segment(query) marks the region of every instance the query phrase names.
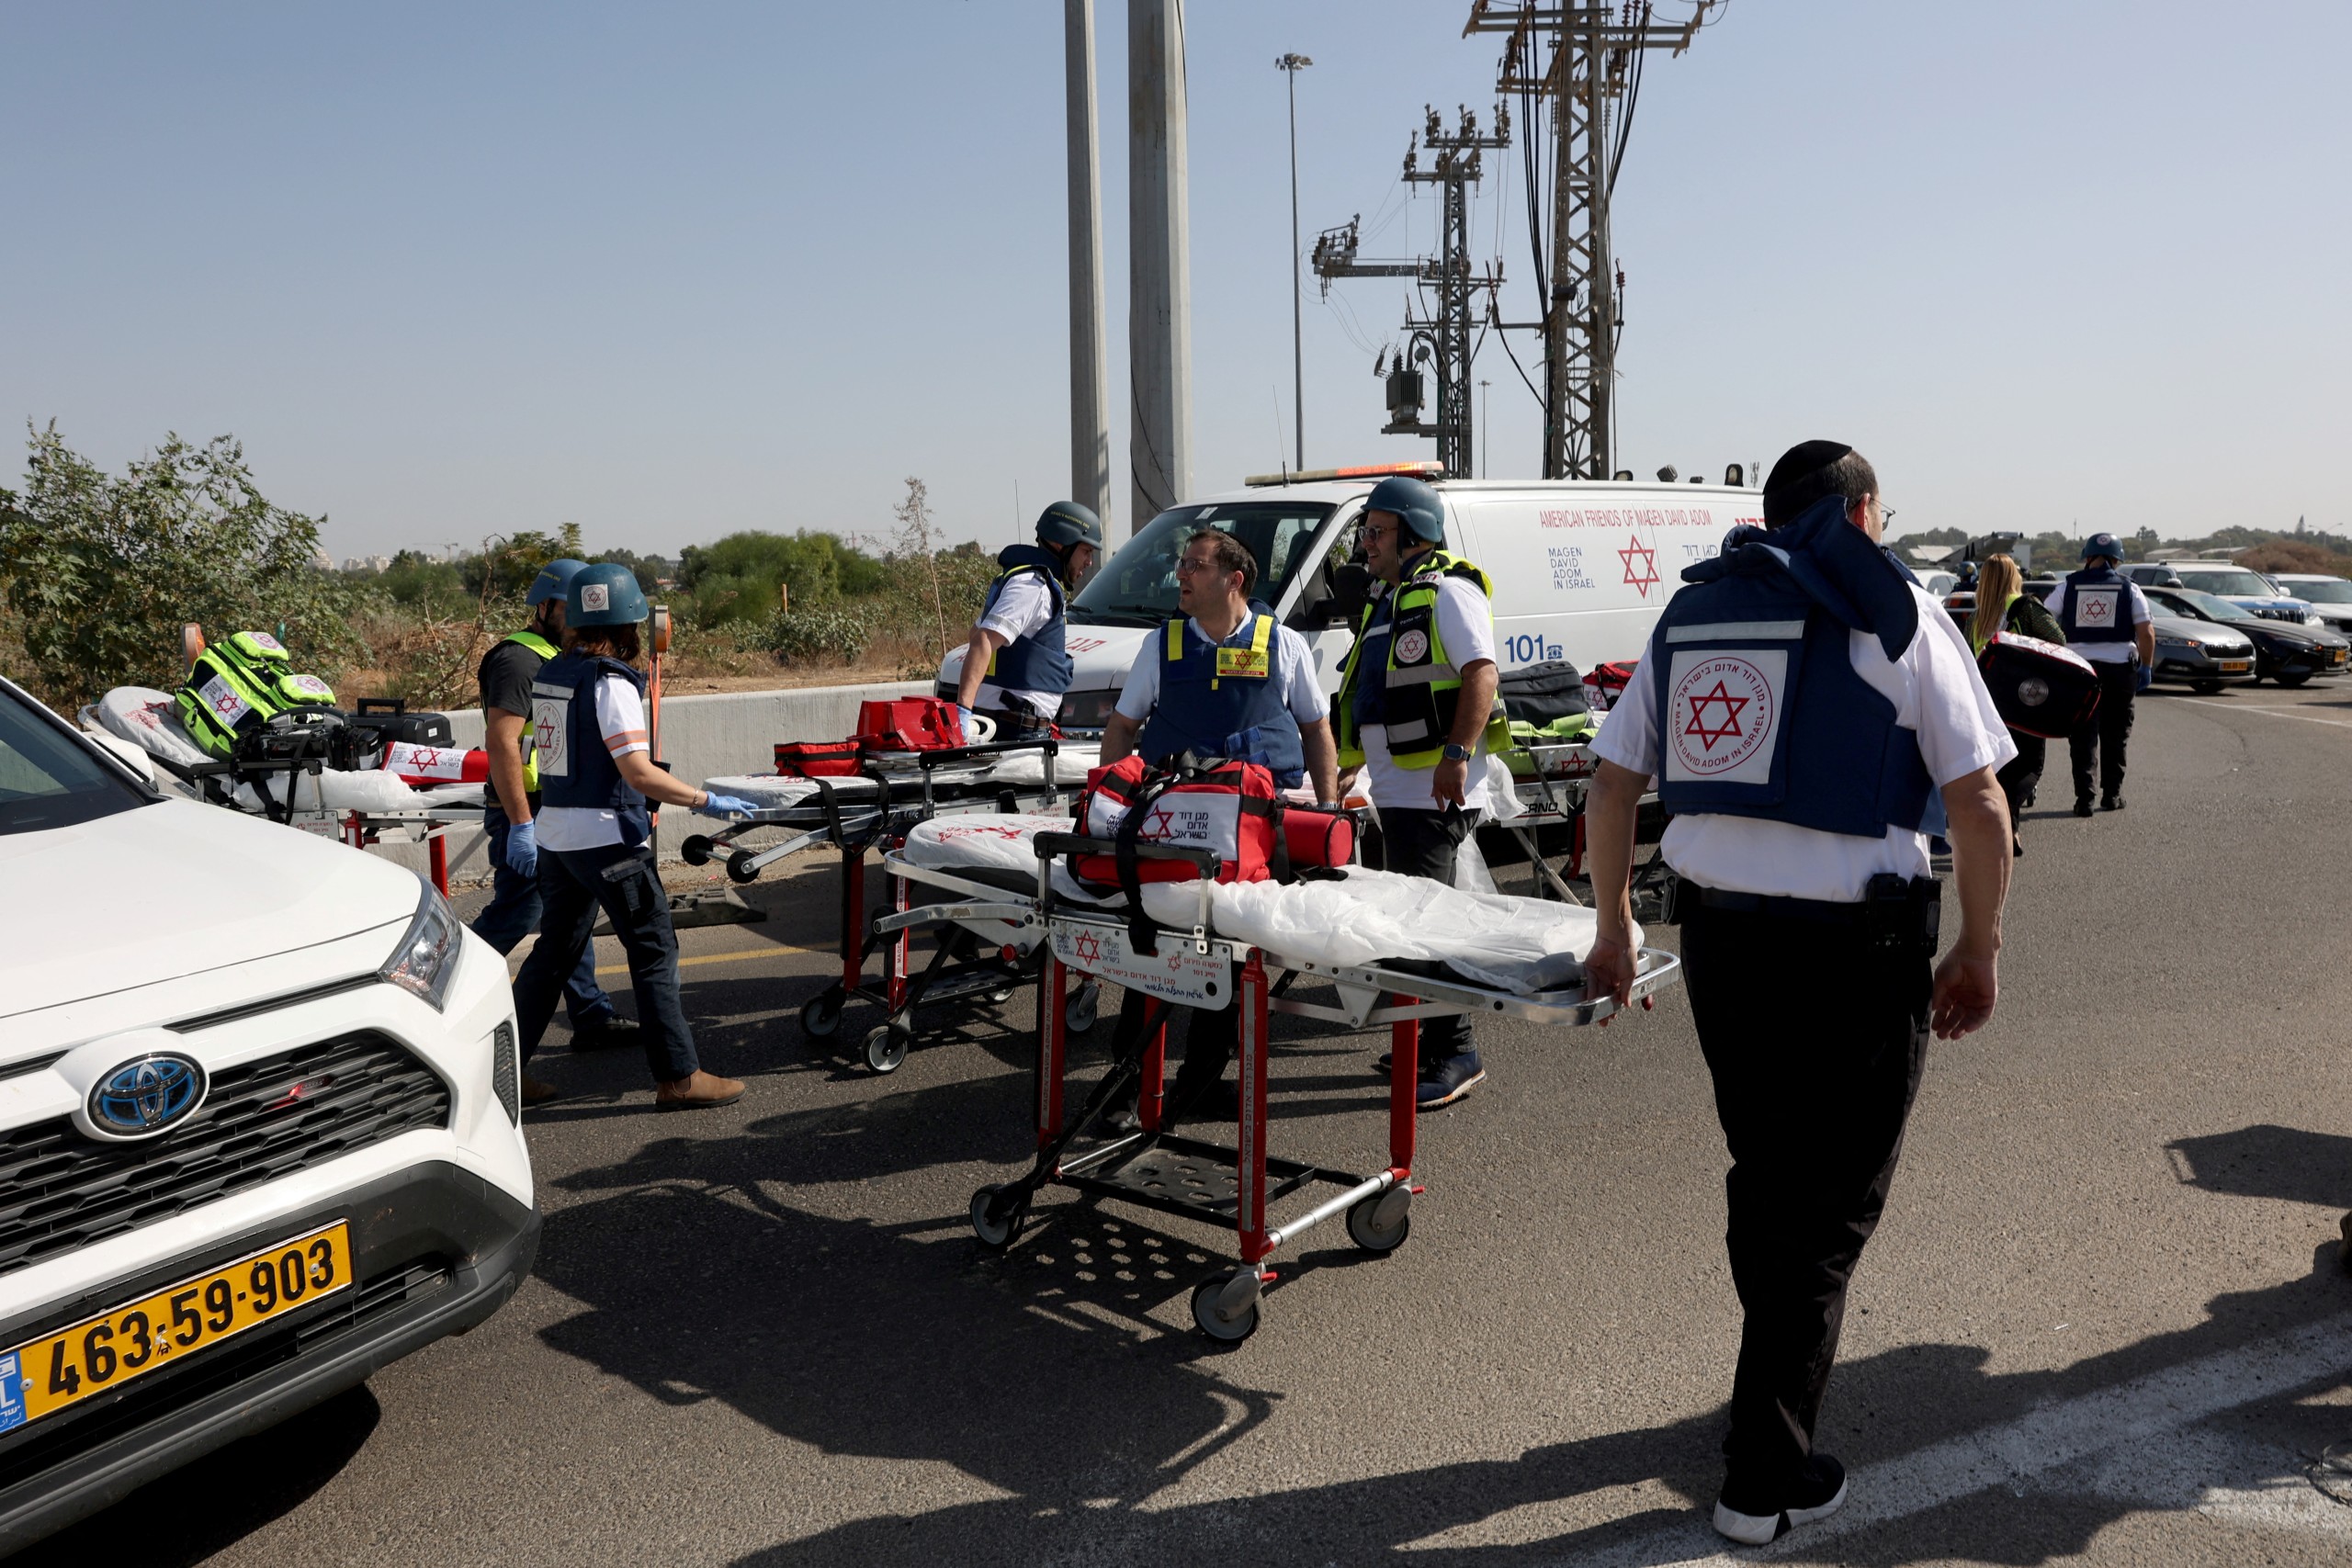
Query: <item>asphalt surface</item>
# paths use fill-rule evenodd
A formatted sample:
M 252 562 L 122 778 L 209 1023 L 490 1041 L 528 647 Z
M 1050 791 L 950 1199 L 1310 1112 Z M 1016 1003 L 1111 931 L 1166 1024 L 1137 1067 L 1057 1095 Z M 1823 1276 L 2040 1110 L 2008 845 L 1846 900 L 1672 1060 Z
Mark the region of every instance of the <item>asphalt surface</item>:
M 725 1564 L 1195 1562 L 1667 1563 L 1716 1554 L 1706 1527 L 1738 1318 L 1721 1247 L 1723 1148 L 1681 995 L 1602 1032 L 1482 1026 L 1489 1084 L 1419 1127 L 1423 1195 L 1407 1245 L 1375 1260 L 1333 1226 L 1308 1235 L 1247 1345 L 1219 1351 L 1190 1328 L 1188 1292 L 1231 1251 L 1216 1230 L 1052 1192 L 1012 1255 L 983 1256 L 965 1222 L 970 1191 L 1024 1161 L 1029 998 L 923 1041 L 888 1079 L 851 1057 L 875 1013 L 854 1009 L 831 1051 L 804 1043 L 795 1015 L 832 964 L 833 873 L 817 865 L 749 890 L 767 922 L 688 932 L 685 998 L 709 1065 L 752 1081 L 735 1108 L 656 1117 L 641 1062 L 548 1047 L 534 1067 L 568 1092 L 528 1118 L 548 1229 L 535 1280 L 490 1324 L 388 1369 L 368 1386 L 187 1470 L 27 1556 L 42 1562 Z M 2346 1070 L 2352 682 L 2142 701 L 2125 813 L 2075 820 L 2057 747 L 2011 902 L 1999 1013 L 1983 1034 L 1935 1047 L 1884 1224 L 1861 1264 L 1820 1436 L 1854 1471 L 1852 1504 L 1761 1556 L 1850 1563 L 2335 1563 L 2352 1556 L 2352 1514 L 2305 1474 L 2325 1445 L 2352 1438 L 2352 1290 L 2336 1228 L 2352 1198 L 2352 1074 Z M 1274 1150 L 1372 1168 L 1385 1145 L 1378 1038 L 1280 1027 Z M 1836 974 L 1793 973 L 1758 1009 L 1799 1009 Z

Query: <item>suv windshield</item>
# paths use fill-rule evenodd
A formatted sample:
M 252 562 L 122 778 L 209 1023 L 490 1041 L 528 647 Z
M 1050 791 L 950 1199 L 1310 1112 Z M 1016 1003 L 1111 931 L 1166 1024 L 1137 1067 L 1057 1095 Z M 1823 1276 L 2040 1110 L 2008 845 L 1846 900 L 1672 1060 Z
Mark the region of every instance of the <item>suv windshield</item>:
M 2352 582 L 2340 579 L 2324 579 L 2290 581 L 2283 585 L 2291 595 L 2313 604 L 2352 604 Z
M 1249 548 L 1260 569 L 1252 596 L 1275 606 L 1293 579 L 1309 567 L 1314 536 L 1334 509 L 1330 503 L 1301 501 L 1269 501 L 1178 507 L 1157 515 L 1097 570 L 1072 601 L 1070 620 L 1082 624 L 1154 625 L 1177 614 L 1175 566 L 1187 538 L 1203 528 L 1215 528 L 1233 535 Z
M 98 760 L 51 720 L 14 692 L 0 687 L 0 835 L 35 831 L 74 825 L 139 807 L 150 802 L 125 776 Z
M 2207 593 L 2267 598 L 2278 597 L 2277 591 L 2259 575 L 2250 570 L 2192 570 L 2180 573 L 2181 581 L 2187 588 Z
M 2221 598 L 2211 593 L 2188 590 L 2173 590 L 2168 596 L 2188 605 L 2194 611 L 2211 619 L 2233 621 L 2252 621 L 2260 618 L 2232 601 Z

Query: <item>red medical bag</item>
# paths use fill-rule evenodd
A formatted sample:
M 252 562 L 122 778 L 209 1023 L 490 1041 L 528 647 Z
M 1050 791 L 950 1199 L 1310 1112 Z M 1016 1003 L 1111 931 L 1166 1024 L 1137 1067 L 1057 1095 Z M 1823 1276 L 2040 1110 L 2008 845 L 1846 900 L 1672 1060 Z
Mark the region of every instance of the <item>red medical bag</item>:
M 855 775 L 859 772 L 860 746 L 854 739 L 843 741 L 778 743 L 774 748 L 775 765 L 778 774 L 810 778 Z
M 2012 729 L 2046 739 L 2064 739 L 2088 724 L 2097 713 L 2100 694 L 2097 672 L 2089 661 L 2064 647 L 2005 630 L 1994 636 L 1979 658 L 1980 668 L 2001 719 Z
M 392 739 L 385 748 L 382 768 L 413 787 L 431 787 L 458 783 L 485 783 L 491 778 L 486 750 L 463 750 L 448 746 L 430 746 Z
M 1348 865 L 1354 860 L 1356 848 L 1355 819 L 1341 808 L 1285 805 L 1282 811 L 1281 829 L 1289 862 L 1294 868 Z
M 1218 882 L 1253 882 L 1272 877 L 1282 809 L 1270 771 L 1261 764 L 1230 761 L 1198 769 L 1155 770 L 1132 754 L 1114 764 L 1091 771 L 1076 811 L 1081 832 L 1093 839 L 1116 840 L 1132 825 L 1134 841 L 1143 844 L 1180 844 L 1209 850 L 1219 857 Z M 1073 872 L 1080 879 L 1109 888 L 1122 885 L 1116 856 L 1104 854 L 1074 856 Z M 1140 860 L 1133 863 L 1137 882 L 1193 880 L 1199 874 L 1192 864 L 1181 861 Z
M 1584 687 L 1589 711 L 1605 714 L 1621 698 L 1634 671 L 1636 661 L 1600 663 L 1587 674 L 1584 680 Z
M 934 697 L 910 697 L 861 703 L 855 739 L 867 751 L 914 751 L 958 747 L 967 744 L 955 704 Z

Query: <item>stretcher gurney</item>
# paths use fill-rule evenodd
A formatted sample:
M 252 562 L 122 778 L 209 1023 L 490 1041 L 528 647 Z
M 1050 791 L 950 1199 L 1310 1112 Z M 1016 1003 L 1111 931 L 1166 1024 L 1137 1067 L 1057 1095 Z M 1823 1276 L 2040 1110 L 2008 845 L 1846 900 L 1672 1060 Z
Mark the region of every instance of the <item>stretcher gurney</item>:
M 865 1036 L 863 1056 L 871 1071 L 886 1075 L 901 1066 L 913 1039 L 916 1009 L 975 998 L 1000 1007 L 1035 975 L 1035 964 L 966 930 L 942 929 L 936 950 L 921 973 L 911 973 L 910 928 L 884 930 L 868 917 L 865 867 L 870 853 L 893 849 L 916 824 L 973 813 L 1011 813 L 1058 809 L 1065 793 L 1057 766 L 1067 741 L 1042 738 L 897 754 L 867 761 L 856 775 L 804 779 L 765 775 L 707 780 L 713 791 L 775 803 L 713 835 L 689 837 L 680 845 L 683 859 L 696 866 L 722 858 L 730 879 L 749 884 L 767 866 L 795 853 L 831 847 L 840 855 L 840 978 L 802 1006 L 799 1024 L 808 1039 L 828 1041 L 837 1033 L 843 1010 L 853 999 L 882 1008 L 887 1017 Z M 1090 983 L 1069 1003 L 1068 1026 L 1079 1033 L 1093 1028 L 1100 989 Z M 907 910 L 910 893 L 902 878 L 890 877 L 888 897 L 892 910 Z M 782 829 L 786 838 L 753 849 L 738 840 L 760 829 Z M 865 969 L 879 951 L 882 976 L 869 984 Z
M 983 1187 L 971 1198 L 970 1221 L 981 1246 L 1001 1251 L 1018 1239 L 1035 1192 L 1052 1183 L 1235 1229 L 1241 1265 L 1204 1280 L 1191 1296 L 1194 1323 L 1212 1338 L 1235 1343 L 1256 1330 L 1270 1255 L 1313 1226 L 1343 1213 L 1351 1238 L 1368 1252 L 1387 1253 L 1407 1239 L 1412 1197 L 1419 1019 L 1466 1014 L 1518 1018 L 1550 1026 L 1582 1026 L 1611 1016 L 1613 998 L 1587 999 L 1577 955 L 1498 953 L 1492 931 L 1472 933 L 1453 957 L 1393 960 L 1363 955 L 1385 942 L 1442 950 L 1430 927 L 1464 909 L 1501 916 L 1549 910 L 1555 922 L 1586 913 L 1493 895 L 1471 895 L 1353 867 L 1339 878 L 1295 885 L 1215 885 L 1216 857 L 1190 845 L 1136 845 L 1139 857 L 1189 862 L 1203 874 L 1192 882 L 1144 884 L 1142 911 L 1088 898 L 1057 862 L 1074 853 L 1114 853 L 1113 844 L 1049 829 L 1031 819 L 991 840 L 981 819 L 911 838 L 884 859 L 893 874 L 942 898 L 876 920 L 890 931 L 952 922 L 1013 951 L 1040 954 L 1034 1165 L 1022 1178 Z M 1369 1177 L 1277 1157 L 1267 1152 L 1268 1017 L 1271 1012 L 1392 1030 L 1388 1165 Z M 1239 1007 L 1237 1141 L 1230 1146 L 1173 1134 L 1164 1094 L 1165 1023 L 1171 1005 L 1209 1010 Z M 1114 1041 L 1112 1066 L 1072 1119 L 1063 1113 L 1068 1036 L 1061 1002 L 1070 973 L 1111 979 L 1148 998 L 1141 1026 Z M 1071 1153 L 1131 1084 L 1139 1084 L 1136 1128 Z M 1632 994 L 1643 1003 L 1679 976 L 1676 955 L 1644 946 Z M 1370 891 L 1368 925 L 1396 927 L 1367 936 L 1346 926 L 1347 881 L 1361 878 Z M 1336 1006 L 1287 995 L 1301 976 L 1328 980 L 1337 990 Z M 1318 1201 L 1270 1225 L 1268 1205 L 1308 1190 L 1326 1190 Z M 1402 899 L 1440 909 L 1416 938 L 1401 937 Z M 1007 843 L 1023 842 L 1036 863 L 1025 876 L 1010 866 Z M 1277 931 L 1293 952 L 1268 945 Z M 957 839 L 978 854 L 954 854 Z

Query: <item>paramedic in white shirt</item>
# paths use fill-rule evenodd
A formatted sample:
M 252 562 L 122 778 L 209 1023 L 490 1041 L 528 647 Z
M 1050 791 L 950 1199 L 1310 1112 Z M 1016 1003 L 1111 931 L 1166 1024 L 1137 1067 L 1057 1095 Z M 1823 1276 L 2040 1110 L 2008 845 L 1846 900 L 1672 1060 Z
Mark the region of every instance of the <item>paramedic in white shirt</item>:
M 1018 740 L 1048 734 L 1075 673 L 1066 645 L 1068 594 L 1090 574 L 1105 537 L 1099 518 L 1089 507 L 1062 500 L 1047 506 L 1035 524 L 1035 545 L 1009 547 L 999 555 L 1000 574 L 990 584 L 970 637 L 959 674 L 956 702 L 970 740 L 974 712 L 984 711 L 995 725 L 995 739 Z
M 2069 575 L 2052 592 L 2046 605 L 2065 633 L 2069 649 L 2093 662 L 2099 675 L 2100 701 L 2093 723 L 2068 736 L 2077 817 L 2091 816 L 2094 762 L 2100 789 L 2099 810 L 2123 810 L 2121 789 L 2137 693 L 2148 686 L 2154 664 L 2154 634 L 2151 607 L 2139 585 L 2121 577 L 2116 570 L 2122 549 L 2114 535 L 2101 531 L 2084 543 L 2082 569 Z
M 1859 453 L 1838 443 L 1806 442 L 1780 459 L 1761 497 L 1766 529 L 1736 529 L 1719 558 L 1689 569 L 1624 693 L 1591 745 L 1600 761 L 1587 827 L 1600 935 L 1587 964 L 1589 991 L 1624 999 L 1633 973 L 1629 886 L 1637 804 L 1654 776 L 1670 820 L 1660 850 L 1672 868 L 1687 993 L 1729 1151 L 1727 1247 L 1744 1321 L 1715 1528 L 1736 1541 L 1757 1544 L 1836 1510 L 1847 1497 L 1843 1468 L 1812 1441 L 1835 1355 L 1848 1281 L 1885 1202 L 1930 1032 L 1950 1040 L 1982 1027 L 1992 1016 L 2011 843 L 1996 772 L 2015 750 L 1957 626 L 1877 544 L 1883 525 L 1875 473 Z M 1931 879 L 1928 834 L 1940 825 L 1953 850 L 1959 931 L 1940 964 L 1934 961 L 1941 886 Z

